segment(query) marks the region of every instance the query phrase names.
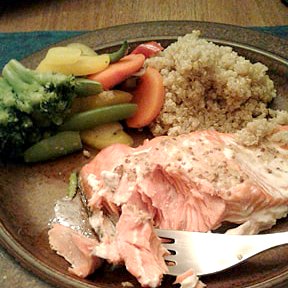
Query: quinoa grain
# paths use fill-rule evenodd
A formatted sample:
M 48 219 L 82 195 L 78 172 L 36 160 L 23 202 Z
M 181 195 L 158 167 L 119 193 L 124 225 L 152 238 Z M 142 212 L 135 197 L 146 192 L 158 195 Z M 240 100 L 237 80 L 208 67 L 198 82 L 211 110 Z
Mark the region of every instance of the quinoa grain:
M 277 116 L 277 110 L 272 113 L 267 104 L 275 97 L 276 93 L 273 82 L 266 73 L 268 69 L 265 65 L 258 63 L 253 64 L 248 60 L 234 52 L 231 47 L 220 46 L 199 37 L 200 31 L 193 31 L 192 33 L 178 38 L 177 42 L 173 43 L 158 55 L 146 60 L 147 65 L 156 68 L 163 77 L 165 92 L 165 102 L 159 115 L 154 122 L 149 126 L 154 136 L 167 135 L 178 135 L 202 129 L 214 129 L 221 132 L 235 132 L 243 128 L 252 121 L 272 117 Z M 251 143 L 258 141 L 261 136 L 258 132 L 255 139 L 250 139 Z

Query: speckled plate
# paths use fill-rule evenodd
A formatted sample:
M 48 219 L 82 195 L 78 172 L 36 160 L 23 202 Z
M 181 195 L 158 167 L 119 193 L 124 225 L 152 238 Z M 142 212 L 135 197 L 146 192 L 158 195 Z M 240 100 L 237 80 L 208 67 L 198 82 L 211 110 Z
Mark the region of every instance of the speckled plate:
M 60 257 L 50 250 L 47 237 L 47 224 L 53 213 L 53 206 L 56 200 L 65 195 L 67 180 L 70 171 L 88 161 L 81 153 L 58 160 L 43 164 L 31 165 L 0 165 L 0 239 L 3 246 L 11 254 L 25 267 L 49 282 L 54 286 L 75 288 L 90 287 L 105 288 L 122 287 L 121 283 L 128 281 L 136 287 L 140 287 L 136 280 L 122 268 L 111 271 L 104 267 L 85 280 L 80 279 L 71 275 L 67 272 L 68 264 Z M 202 30 L 202 36 L 218 43 L 231 46 L 241 54 L 253 61 L 260 61 L 269 67 L 269 73 L 275 82 L 278 93 L 277 100 L 272 104 L 276 107 L 288 107 L 288 63 L 286 59 L 288 55 L 288 42 L 270 35 L 239 27 L 210 23 L 183 21 L 164 21 L 132 24 L 108 28 L 89 33 L 62 43 L 79 41 L 87 44 L 100 51 L 113 50 L 119 46 L 122 40 L 128 39 L 131 47 L 148 40 L 158 40 L 165 46 L 176 40 L 178 35 L 183 35 L 197 29 Z M 273 249 L 227 271 L 202 278 L 209 288 L 220 288 L 236 287 L 240 288 L 288 287 L 288 246 Z M 35 67 L 46 51 L 46 50 L 34 54 L 22 61 L 30 67 Z M 288 218 L 279 221 L 272 231 L 288 231 Z M 174 278 L 166 276 L 161 287 L 171 287 Z M 17 276 L 19 281 L 26 279 L 21 273 Z M 135 135 L 138 142 L 146 135 Z M 40 282 L 39 287 L 47 287 L 46 283 Z M 5 287 L 12 287 L 7 281 Z M 5 269 L 5 264 L 2 260 L 1 264 Z M 34 278 L 32 273 L 28 276 Z

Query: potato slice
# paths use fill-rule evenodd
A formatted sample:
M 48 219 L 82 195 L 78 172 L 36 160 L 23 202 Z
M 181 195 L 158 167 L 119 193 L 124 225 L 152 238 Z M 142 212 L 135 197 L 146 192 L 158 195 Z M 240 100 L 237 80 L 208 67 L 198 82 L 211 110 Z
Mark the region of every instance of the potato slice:
M 80 132 L 80 136 L 83 143 L 100 150 L 110 145 L 118 143 L 125 144 L 130 146 L 134 143 L 132 137 L 127 134 L 123 129 L 122 125 L 118 122 L 114 122 L 114 123 L 105 124 L 97 126 L 96 127 L 92 129 L 86 130 Z
M 71 109 L 71 113 L 76 113 L 94 109 L 100 107 L 126 103 L 130 102 L 132 100 L 133 96 L 132 94 L 124 91 L 116 90 L 112 90 L 108 91 L 105 91 L 100 93 L 96 95 L 79 98 L 74 99 Z

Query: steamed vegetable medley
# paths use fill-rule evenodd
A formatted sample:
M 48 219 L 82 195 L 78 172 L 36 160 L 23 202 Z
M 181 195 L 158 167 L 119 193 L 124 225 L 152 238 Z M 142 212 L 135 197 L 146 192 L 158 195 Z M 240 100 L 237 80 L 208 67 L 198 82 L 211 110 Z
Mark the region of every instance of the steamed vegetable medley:
M 151 123 L 160 112 L 164 99 L 164 90 L 162 77 L 158 71 L 149 67 L 145 67 L 145 59 L 154 55 L 163 49 L 160 44 L 153 42 L 141 44 L 128 55 L 128 42 L 126 40 L 118 51 L 108 54 L 97 54 L 92 48 L 80 43 L 72 43 L 65 47 L 56 47 L 49 49 L 45 57 L 35 70 L 28 69 L 16 60 L 12 59 L 4 66 L 0 80 L 0 153 L 1 159 L 22 159 L 26 162 L 37 162 L 56 158 L 83 149 L 83 144 L 98 149 L 102 149 L 114 143 L 133 144 L 133 140 L 123 128 L 141 128 Z

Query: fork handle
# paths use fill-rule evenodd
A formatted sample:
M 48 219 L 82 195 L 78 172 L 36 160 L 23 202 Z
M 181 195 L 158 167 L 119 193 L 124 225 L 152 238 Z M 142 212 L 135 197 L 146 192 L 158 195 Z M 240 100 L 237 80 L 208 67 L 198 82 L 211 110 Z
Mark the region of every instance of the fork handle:
M 281 233 L 263 234 L 259 235 L 259 237 L 253 237 L 253 235 L 244 235 L 234 240 L 237 242 L 239 241 L 239 253 L 239 257 L 243 256 L 243 260 L 248 258 L 265 250 L 278 246 L 288 244 L 288 232 L 279 232 Z
M 249 258 L 259 253 L 274 247 L 286 244 L 288 244 L 288 232 L 283 232 L 279 233 L 254 235 L 218 235 L 214 238 L 212 247 L 208 247 L 208 241 L 206 244 L 203 236 L 202 241 L 208 251 L 201 252 L 202 255 L 198 255 L 197 260 L 200 261 L 193 264 L 198 275 L 209 274 L 217 272 L 228 268 L 240 263 Z M 194 250 L 194 254 L 199 252 Z M 209 262 L 208 262 L 204 259 L 209 259 Z

